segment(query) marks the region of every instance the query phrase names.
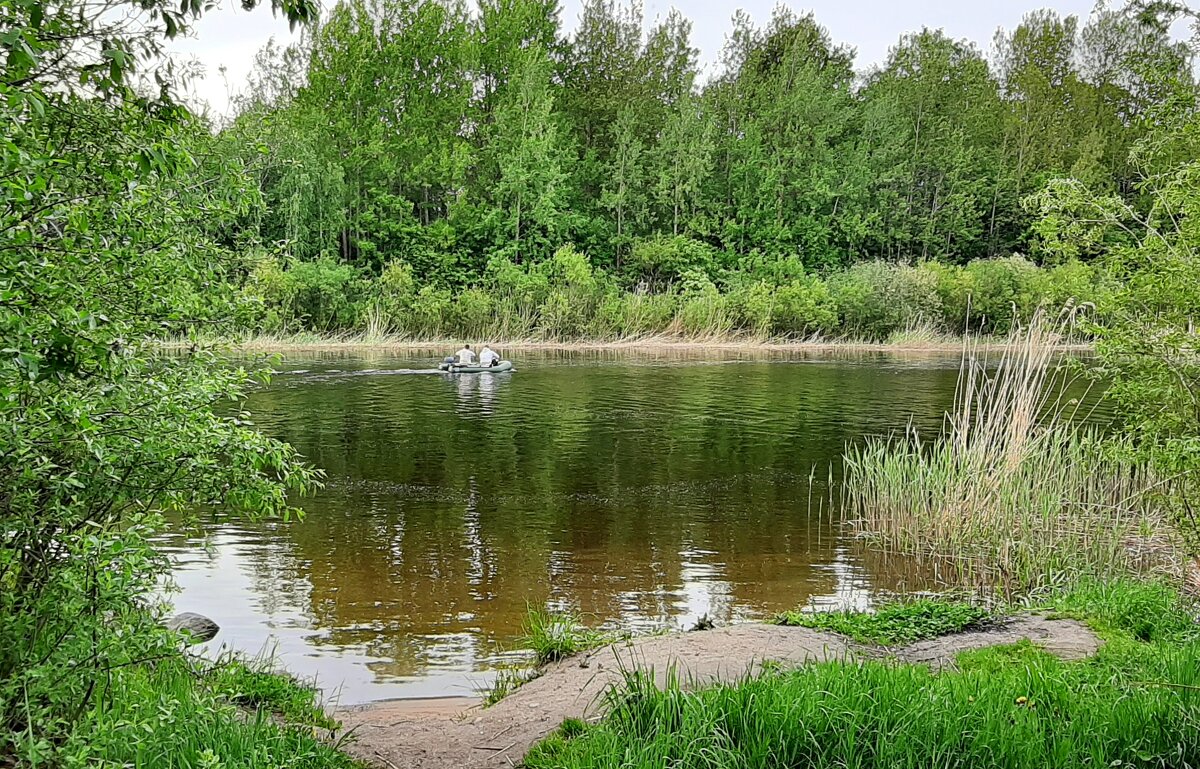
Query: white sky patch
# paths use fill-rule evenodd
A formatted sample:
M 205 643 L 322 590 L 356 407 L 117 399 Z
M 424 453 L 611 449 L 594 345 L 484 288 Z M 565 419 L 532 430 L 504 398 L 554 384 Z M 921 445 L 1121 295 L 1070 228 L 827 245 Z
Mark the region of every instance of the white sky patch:
M 977 0 L 813 0 L 807 3 L 783 3 L 799 13 L 813 11 L 818 22 L 828 28 L 834 40 L 857 49 L 856 68 L 861 72 L 883 62 L 889 49 L 902 35 L 926 27 L 943 29 L 951 38 L 972 40 L 985 54 L 989 52 L 997 28 L 1013 29 L 1027 12 L 1045 8 L 1086 19 L 1094 7 L 1094 0 L 995 0 L 988 2 Z M 222 0 L 221 5 L 195 25 L 195 38 L 175 42 L 170 49 L 186 57 L 192 57 L 204 67 L 204 76 L 194 79 L 189 90 L 194 105 L 207 104 L 216 115 L 228 112 L 230 92 L 241 91 L 257 51 L 273 37 L 282 44 L 299 39 L 300 31 L 290 32 L 286 19 L 274 17 L 268 5 L 246 12 L 236 0 Z M 777 0 L 747 0 L 735 3 L 707 2 L 703 0 L 645 0 L 646 27 L 676 7 L 693 22 L 692 42 L 700 51 L 701 65 L 709 75 L 716 65 L 735 10 L 744 8 L 759 27 L 768 23 Z M 562 0 L 563 31 L 570 35 L 577 26 L 582 0 Z

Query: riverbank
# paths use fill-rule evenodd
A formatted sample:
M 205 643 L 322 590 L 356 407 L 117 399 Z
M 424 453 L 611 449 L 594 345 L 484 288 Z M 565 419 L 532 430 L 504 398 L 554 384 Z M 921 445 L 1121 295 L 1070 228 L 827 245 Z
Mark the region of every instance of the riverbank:
M 753 624 L 623 641 L 549 664 L 539 676 L 489 708 L 470 701 L 427 703 L 384 702 L 338 714 L 358 738 L 347 747 L 351 754 L 380 766 L 422 769 L 527 766 L 700 765 L 700 754 L 723 756 L 717 766 L 915 766 L 966 763 L 990 750 L 1013 759 L 991 765 L 1044 766 L 1048 757 L 1058 757 L 1055 766 L 1114 765 L 1113 761 L 1138 754 L 1146 761 L 1200 755 L 1200 737 L 1184 737 L 1183 723 L 1200 715 L 1200 650 L 1193 616 L 1168 587 L 1130 583 L 1084 586 L 1047 604 L 1042 612 L 993 619 L 981 628 L 888 648 L 815 628 Z M 781 759 L 788 752 L 806 755 L 806 762 Z
M 815 354 L 892 353 L 943 355 L 959 354 L 966 348 L 982 352 L 1012 350 L 1016 345 L 1007 337 L 967 337 L 917 332 L 897 335 L 886 341 L 877 341 L 815 337 L 801 340 L 742 337 L 738 336 L 686 337 L 664 335 L 601 339 L 548 340 L 533 338 L 501 340 L 468 339 L 466 343 L 488 343 L 503 354 L 519 350 L 542 351 L 610 351 L 695 353 L 714 352 L 811 353 Z M 197 344 L 221 346 L 244 352 L 263 353 L 416 351 L 453 351 L 464 343 L 463 337 L 419 338 L 396 335 L 338 334 L 304 333 L 277 335 L 270 334 L 192 339 L 174 338 L 160 341 L 159 346 L 168 349 L 186 349 Z M 1092 350 L 1091 342 L 1059 343 L 1055 349 L 1065 353 L 1082 353 Z

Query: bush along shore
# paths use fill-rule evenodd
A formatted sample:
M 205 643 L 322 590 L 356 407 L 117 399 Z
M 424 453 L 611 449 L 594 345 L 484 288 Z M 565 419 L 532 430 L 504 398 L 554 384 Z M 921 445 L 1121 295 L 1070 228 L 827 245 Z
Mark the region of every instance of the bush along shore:
M 476 281 L 458 287 L 422 282 L 408 262 L 391 261 L 376 275 L 334 260 L 284 261 L 266 255 L 249 259 L 241 313 L 233 324 L 233 334 L 267 347 L 304 339 L 431 340 L 458 338 L 537 342 L 639 339 L 725 341 L 848 339 L 904 345 L 950 345 L 963 333 L 1005 335 L 1014 323 L 1027 322 L 1039 307 L 1079 313 L 1073 340 L 1088 339 L 1090 325 L 1102 319 L 1120 285 L 1101 267 L 1074 261 L 1043 268 L 1020 256 L 976 261 L 964 266 L 927 262 L 914 267 L 874 261 L 824 273 L 807 271 L 798 259 L 761 260 L 726 269 L 712 249 L 682 237 L 659 239 L 636 247 L 642 269 L 617 275 L 597 267 L 575 247 L 564 246 L 543 262 L 519 264 L 495 257 Z

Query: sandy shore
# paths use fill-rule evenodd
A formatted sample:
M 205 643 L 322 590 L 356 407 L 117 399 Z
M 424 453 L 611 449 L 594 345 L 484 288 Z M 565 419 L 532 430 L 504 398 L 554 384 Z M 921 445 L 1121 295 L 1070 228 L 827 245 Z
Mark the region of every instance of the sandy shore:
M 345 710 L 336 714 L 354 734 L 345 749 L 373 765 L 392 769 L 507 769 L 518 764 L 531 746 L 557 728 L 565 718 L 596 719 L 602 715 L 605 692 L 619 684 L 625 671 L 637 669 L 652 673 L 661 685 L 671 675 L 685 685 L 735 681 L 763 670 L 763 665 L 794 666 L 814 661 L 883 658 L 941 668 L 953 665 L 955 656 L 961 651 L 1017 642 L 1026 639 L 1065 659 L 1083 659 L 1098 650 L 1101 641 L 1080 622 L 1026 615 L 989 629 L 945 636 L 898 649 L 863 646 L 836 634 L 803 628 L 750 623 L 711 630 L 645 637 L 621 642 L 554 663 L 542 675 L 487 709 L 476 700 L 461 698 L 386 701 Z

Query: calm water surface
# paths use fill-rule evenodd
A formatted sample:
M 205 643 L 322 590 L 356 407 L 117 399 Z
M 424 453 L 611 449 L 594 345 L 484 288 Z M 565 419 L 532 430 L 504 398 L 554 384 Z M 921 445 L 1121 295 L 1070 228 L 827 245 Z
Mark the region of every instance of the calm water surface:
M 574 609 L 589 623 L 632 632 L 687 625 L 706 614 L 720 623 L 756 618 L 805 603 L 867 605 L 879 590 L 925 587 L 931 578 L 906 563 L 862 550 L 809 498 L 827 494 L 826 478 L 848 442 L 904 429 L 910 422 L 935 431 L 954 395 L 958 358 L 878 356 L 846 358 L 749 355 L 702 360 L 684 355 L 521 353 L 516 373 L 495 375 L 416 375 L 405 370 L 431 367 L 438 356 L 291 356 L 269 388 L 251 396 L 248 405 L 262 431 L 291 443 L 328 474 L 324 489 L 303 503 L 305 521 L 285 524 L 209 519 L 202 539 L 179 531 L 166 542 L 177 563 L 177 609 L 206 613 L 223 627 L 214 643 L 254 653 L 271 648 L 291 671 L 317 676 L 327 692 L 347 704 L 394 697 L 469 695 L 499 666 L 523 659 L 514 649 L 528 604 Z

